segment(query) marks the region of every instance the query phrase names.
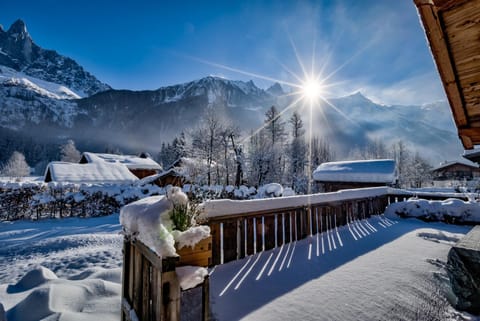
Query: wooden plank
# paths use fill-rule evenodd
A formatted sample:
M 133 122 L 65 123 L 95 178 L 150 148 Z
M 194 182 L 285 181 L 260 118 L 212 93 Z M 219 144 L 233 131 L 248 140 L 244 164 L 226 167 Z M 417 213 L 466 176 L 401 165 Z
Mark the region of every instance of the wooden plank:
M 134 258 L 134 267 L 133 298 L 132 302 L 133 304 L 132 308 L 136 311 L 137 315 L 142 315 L 142 299 L 143 301 L 142 292 L 142 267 L 143 257 L 141 251 L 135 251 Z
M 275 215 L 269 215 L 264 217 L 266 218 L 264 219 L 265 223 L 265 250 L 269 250 L 274 248 L 275 246 Z
M 187 266 L 185 265 L 197 266 L 208 267 L 212 259 L 212 256 L 211 251 L 207 251 L 203 252 L 199 252 L 191 254 L 185 254 L 181 256 L 180 262 L 179 266 Z M 227 261 L 226 259 L 225 263 L 236 259 L 237 258 L 229 258 L 229 260 Z
M 137 249 L 137 251 L 141 253 L 141 255 L 145 256 L 154 266 L 160 269 L 162 269 L 162 258 L 161 258 L 152 250 L 146 246 L 141 242 L 137 240 L 133 240 L 132 243 Z
M 150 269 L 151 263 L 143 256 L 142 269 L 142 315 L 142 320 L 150 320 L 151 314 L 151 306 L 150 302 L 151 296 L 150 290 L 151 278 L 150 273 L 151 273 Z
M 207 275 L 204 280 L 202 291 L 203 302 L 202 307 L 202 313 L 203 321 L 207 321 L 210 320 L 210 301 L 209 280 L 209 276 Z
M 158 268 L 153 267 L 152 274 L 152 306 L 153 304 L 152 311 L 152 320 L 161 320 L 162 314 L 163 301 L 162 296 L 162 273 Z
M 209 221 L 209 225 L 211 230 L 212 240 L 212 265 L 216 265 L 220 264 L 220 231 L 219 224 L 221 224 L 217 221 L 215 222 Z
M 254 231 L 253 224 L 254 226 L 254 221 L 253 217 L 248 217 L 250 218 L 246 218 L 247 222 L 247 255 L 252 255 L 254 252 Z
M 162 320 L 169 321 L 180 321 L 180 286 L 175 271 L 171 271 L 169 272 L 164 272 L 162 275 L 162 285 L 163 303 L 163 307 Z
M 467 125 L 468 123 L 466 112 L 464 109 L 462 98 L 461 91 L 456 82 L 457 80 L 456 72 L 450 56 L 450 51 L 446 40 L 446 36 L 443 31 L 443 27 L 441 23 L 441 19 L 438 14 L 437 8 L 425 1 L 416 1 L 417 8 L 424 26 L 436 64 L 446 91 L 455 122 L 458 127 Z
M 130 242 L 129 247 L 130 245 L 130 255 L 128 265 L 129 263 L 129 273 L 128 280 L 129 278 L 128 289 L 128 300 L 130 304 L 133 304 L 134 283 L 134 259 L 136 250 L 135 249 L 134 245 Z
M 202 240 L 196 244 L 193 248 L 188 246 L 178 249 L 177 247 L 177 254 L 181 256 L 185 254 L 192 254 L 194 253 L 203 252 L 211 250 L 212 246 L 212 237 L 210 234 L 210 236 Z

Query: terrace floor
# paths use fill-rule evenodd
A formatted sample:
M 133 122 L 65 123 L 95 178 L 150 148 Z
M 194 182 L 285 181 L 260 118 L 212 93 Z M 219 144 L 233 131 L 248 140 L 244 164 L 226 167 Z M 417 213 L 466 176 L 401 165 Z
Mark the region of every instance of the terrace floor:
M 381 217 L 373 217 L 367 220 L 361 221 L 284 246 L 216 267 L 212 272 L 210 286 L 213 316 L 217 320 L 427 320 L 461 320 L 465 317 L 452 309 L 444 294 L 448 279 L 444 268 L 449 248 L 470 228 L 439 223 L 426 223 L 416 220 L 402 220 L 394 221 Z

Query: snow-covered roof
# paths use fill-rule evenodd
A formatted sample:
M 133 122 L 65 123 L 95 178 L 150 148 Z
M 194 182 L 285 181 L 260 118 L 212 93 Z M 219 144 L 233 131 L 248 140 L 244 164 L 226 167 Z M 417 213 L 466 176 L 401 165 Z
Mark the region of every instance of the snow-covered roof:
M 138 180 L 138 179 L 125 165 L 112 163 L 113 164 L 97 163 L 82 164 L 63 162 L 52 162 L 48 164 L 45 175 L 45 181 L 83 183 L 104 183 L 129 184 Z
M 475 168 L 479 168 L 479 165 L 472 162 L 466 160 L 464 161 L 455 160 L 453 161 L 447 161 L 443 162 L 438 166 L 432 169 L 432 171 L 436 171 L 441 169 L 446 168 L 455 164 L 458 164 L 466 166 Z
M 123 164 L 130 169 L 145 169 L 162 170 L 161 166 L 151 158 L 146 158 L 133 155 L 120 155 L 112 154 L 98 153 L 84 152 L 82 156 L 88 163 L 100 163 L 119 164 Z
M 378 160 L 365 160 L 349 161 L 329 162 L 319 165 L 313 173 L 313 178 L 315 181 L 326 182 L 350 182 L 373 183 L 393 183 L 396 179 L 396 170 L 395 161 L 391 159 L 382 159 Z

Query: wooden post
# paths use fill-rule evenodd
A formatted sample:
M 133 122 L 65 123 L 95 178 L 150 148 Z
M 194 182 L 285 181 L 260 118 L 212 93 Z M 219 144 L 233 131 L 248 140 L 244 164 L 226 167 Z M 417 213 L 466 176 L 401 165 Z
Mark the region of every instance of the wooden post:
M 201 321 L 206 321 L 210 320 L 210 316 L 209 318 L 210 313 L 210 309 L 209 293 L 210 295 L 209 288 L 209 276 L 207 275 L 204 280 L 202 291 L 203 302 L 202 307 L 202 314 L 203 320 Z
M 176 274 L 175 270 L 171 271 L 165 272 L 162 275 L 162 286 L 163 302 L 163 306 L 162 321 L 179 321 L 180 309 L 180 288 Z

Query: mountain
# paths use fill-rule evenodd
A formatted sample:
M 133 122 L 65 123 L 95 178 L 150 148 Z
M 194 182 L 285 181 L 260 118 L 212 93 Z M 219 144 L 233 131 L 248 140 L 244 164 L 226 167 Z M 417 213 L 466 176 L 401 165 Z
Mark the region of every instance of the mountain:
M 0 65 L 10 68 L 27 76 L 29 76 L 49 82 L 65 86 L 74 92 L 78 96 L 85 97 L 103 91 L 111 89 L 109 86 L 101 82 L 75 62 L 73 59 L 60 55 L 56 51 L 43 49 L 34 43 L 30 35 L 27 30 L 25 23 L 21 20 L 16 20 L 6 32 L 0 27 Z
M 352 148 L 365 146 L 369 141 L 380 140 L 388 146 L 401 140 L 414 150 L 418 151 L 422 157 L 426 157 L 435 163 L 445 159 L 459 158 L 463 151 L 453 121 L 447 101 L 421 106 L 388 106 L 377 104 L 358 92 L 348 96 L 328 100 L 335 108 L 325 103 L 320 106 L 322 112 L 314 112 L 314 121 L 318 134 L 330 141 L 336 142 L 341 155 L 347 155 Z
M 23 22 L 19 20 L 6 31 L 0 29 L 0 164 L 6 160 L 14 149 L 23 151 L 31 165 L 46 159 L 54 159 L 59 156 L 53 152 L 68 138 L 74 139 L 80 150 L 102 151 L 119 148 L 126 152 L 148 151 L 157 154 L 163 142 L 169 141 L 183 130 L 187 132 L 195 128 L 207 108 L 215 109 L 216 114 L 228 119 L 246 134 L 263 125 L 266 110 L 273 105 L 281 109 L 286 108 L 297 98 L 287 94 L 278 82 L 265 90 L 257 87 L 253 81 L 238 81 L 212 76 L 180 84 L 145 91 L 115 90 L 102 83 L 71 59 L 60 55 L 54 51 L 42 49 L 33 42 Z M 458 157 L 462 151 L 447 103 L 439 102 L 421 106 L 385 106 L 374 102 L 358 92 L 349 96 L 329 99 L 329 103 L 322 102 L 312 107 L 312 132 L 327 140 L 336 151 L 338 157 L 345 157 L 353 148 L 360 148 L 379 138 L 388 145 L 401 140 L 434 162 Z M 301 103 L 295 107 L 300 113 L 308 130 L 310 110 Z M 283 116 L 288 127 L 287 120 L 293 109 L 288 109 Z

